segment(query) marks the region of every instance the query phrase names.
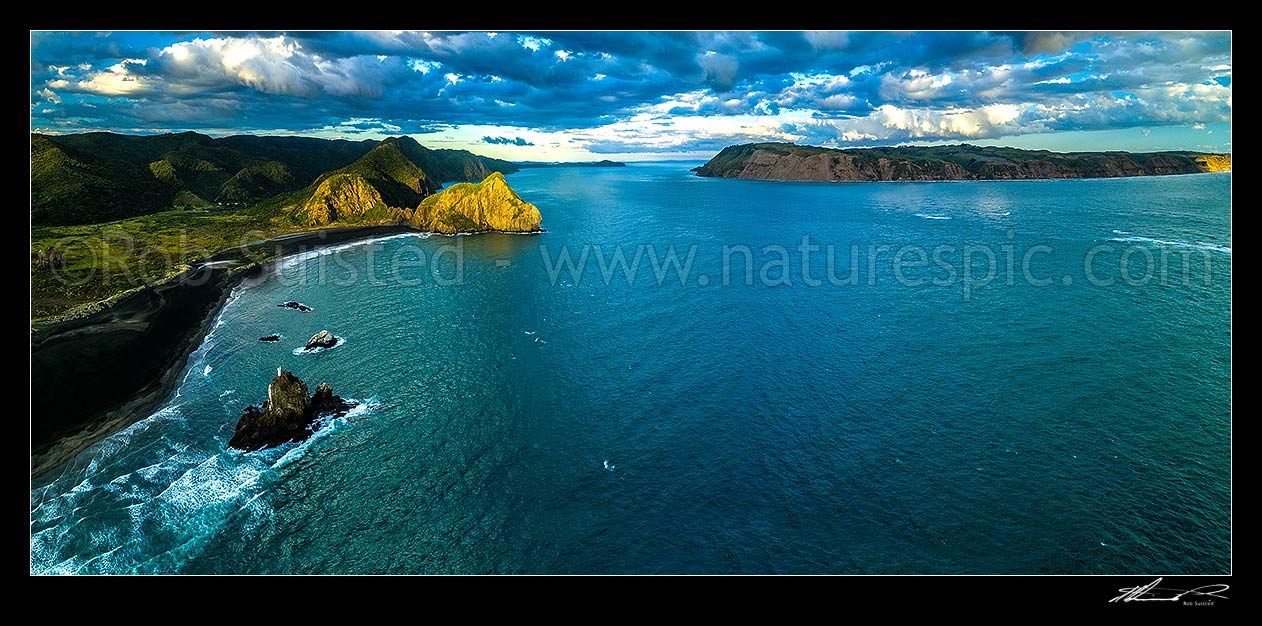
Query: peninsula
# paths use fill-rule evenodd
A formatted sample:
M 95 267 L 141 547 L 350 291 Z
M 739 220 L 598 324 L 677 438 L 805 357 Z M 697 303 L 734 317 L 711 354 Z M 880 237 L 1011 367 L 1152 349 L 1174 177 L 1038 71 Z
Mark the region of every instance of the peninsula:
M 1098 178 L 1182 174 L 1231 171 L 1231 155 L 1181 151 L 1145 153 L 1115 152 L 1057 152 L 999 147 L 982 147 L 968 144 L 841 149 L 798 145 L 789 143 L 753 143 L 727 147 L 705 164 L 695 170 L 698 176 L 708 177 L 795 181 L 912 181 Z

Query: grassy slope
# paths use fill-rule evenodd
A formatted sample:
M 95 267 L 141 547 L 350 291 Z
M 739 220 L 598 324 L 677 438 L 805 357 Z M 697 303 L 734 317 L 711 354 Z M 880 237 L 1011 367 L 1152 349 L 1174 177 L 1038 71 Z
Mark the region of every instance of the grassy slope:
M 183 269 L 187 263 L 225 249 L 295 230 L 292 226 L 243 211 L 206 211 L 172 210 L 102 224 L 34 227 L 32 231 L 32 251 L 55 245 L 65 256 L 66 268 L 54 270 L 31 268 L 32 301 L 31 316 L 33 321 L 62 314 L 75 307 L 99 301 L 140 286 L 155 283 Z

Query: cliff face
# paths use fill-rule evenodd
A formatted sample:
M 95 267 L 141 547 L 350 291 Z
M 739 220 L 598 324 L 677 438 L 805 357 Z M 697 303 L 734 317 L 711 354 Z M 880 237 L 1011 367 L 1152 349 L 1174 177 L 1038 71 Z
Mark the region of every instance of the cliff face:
M 413 212 L 409 220 L 411 226 L 420 230 L 443 233 L 474 232 L 490 230 L 508 232 L 538 232 L 541 222 L 541 214 L 535 205 L 525 202 L 508 184 L 501 173 L 495 171 L 479 183 L 465 183 L 454 185 L 438 194 L 426 197 Z
M 973 146 L 969 145 L 856 149 L 843 150 L 786 144 L 748 144 L 726 148 L 696 171 L 700 176 L 770 180 L 815 181 L 890 181 L 1091 178 L 1180 174 L 1231 170 L 1230 155 L 1179 152 L 1157 153 L 1059 153 Z
M 312 195 L 301 207 L 300 212 L 311 224 L 326 225 L 336 221 L 362 215 L 371 210 L 386 206 L 381 194 L 361 176 L 354 174 L 336 174 L 324 180 Z
M 459 183 L 439 193 L 436 177 L 420 163 L 428 163 L 429 167 L 464 174 L 487 170 L 485 165 L 472 161 L 461 151 L 429 151 L 409 139 L 387 140 L 358 161 L 326 176 L 307 190 L 288 211 L 302 223 L 319 226 L 338 224 L 406 223 L 419 230 L 444 233 L 491 231 L 530 232 L 539 231 L 541 216 L 537 207 L 522 200 L 511 188 L 500 171 L 490 172 L 477 183 Z
M 1208 154 L 1197 158 L 1198 162 L 1208 171 L 1214 172 L 1225 171 L 1231 171 L 1232 167 L 1231 154 L 1220 155 L 1212 154 Z

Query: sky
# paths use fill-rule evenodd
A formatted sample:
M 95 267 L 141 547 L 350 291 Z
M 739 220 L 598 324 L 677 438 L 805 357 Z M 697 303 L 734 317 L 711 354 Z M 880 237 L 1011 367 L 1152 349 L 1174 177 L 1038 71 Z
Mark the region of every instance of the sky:
M 520 161 L 706 159 L 728 145 L 766 140 L 838 147 L 966 142 L 1052 150 L 1181 150 L 1231 152 L 1231 32 L 743 32 L 422 32 L 418 31 L 228 32 L 31 32 L 31 130 L 46 133 L 97 131 L 146 134 L 192 130 L 216 136 L 239 134 L 300 135 L 357 140 L 409 135 L 431 148 L 465 148 L 484 155 Z

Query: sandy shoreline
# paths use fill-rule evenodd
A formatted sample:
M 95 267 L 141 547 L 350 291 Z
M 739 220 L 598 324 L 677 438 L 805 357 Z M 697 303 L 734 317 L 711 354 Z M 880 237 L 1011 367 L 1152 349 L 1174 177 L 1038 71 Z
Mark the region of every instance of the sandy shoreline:
M 289 234 L 217 253 L 170 280 L 138 290 L 91 314 L 33 331 L 31 349 L 31 474 L 33 480 L 57 467 L 97 441 L 152 413 L 175 387 L 189 357 L 203 339 L 233 289 L 244 277 L 261 275 L 271 263 L 292 254 L 362 239 L 416 231 L 404 225 L 335 228 Z M 261 263 L 252 258 L 251 253 L 267 249 L 272 257 Z

